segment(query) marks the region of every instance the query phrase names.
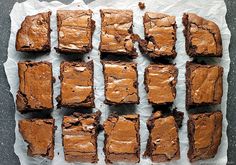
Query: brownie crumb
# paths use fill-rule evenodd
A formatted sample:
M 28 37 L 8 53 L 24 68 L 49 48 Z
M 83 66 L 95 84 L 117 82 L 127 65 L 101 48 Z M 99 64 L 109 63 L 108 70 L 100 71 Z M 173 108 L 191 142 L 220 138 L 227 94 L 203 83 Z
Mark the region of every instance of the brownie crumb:
M 145 9 L 145 3 L 141 2 L 139 2 L 138 5 L 141 10 Z

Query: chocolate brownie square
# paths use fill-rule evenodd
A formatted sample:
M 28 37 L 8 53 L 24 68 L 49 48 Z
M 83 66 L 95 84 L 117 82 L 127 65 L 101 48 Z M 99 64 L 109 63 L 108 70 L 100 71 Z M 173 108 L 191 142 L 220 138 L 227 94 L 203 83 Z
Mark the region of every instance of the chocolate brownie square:
M 24 140 L 29 144 L 28 147 L 28 155 L 33 157 L 38 156 L 47 157 L 47 158 L 52 160 L 54 156 L 54 140 L 55 124 L 55 120 L 53 119 L 25 119 L 19 121 L 19 130 Z
M 157 105 L 164 105 L 171 104 L 174 102 L 176 95 L 176 88 L 175 88 L 177 81 L 178 70 L 175 66 L 175 65 L 152 64 L 145 69 L 145 81 L 144 79 L 145 86 L 145 90 L 146 88 L 149 103 Z
M 16 102 L 17 108 L 19 112 L 24 113 L 31 111 L 45 110 L 49 110 L 53 109 L 53 81 L 52 64 L 48 62 L 31 62 L 28 61 L 24 62 L 20 62 L 18 63 L 19 85 L 19 89 L 16 96 Z
M 130 57 L 136 57 L 137 55 L 135 47 L 134 49 L 133 29 L 132 30 L 133 22 L 133 12 L 130 10 L 122 10 L 106 9 L 102 9 L 101 11 L 100 9 L 101 19 L 101 40 L 99 49 L 102 54 L 106 54 L 127 55 Z
M 71 108 L 84 107 L 90 107 L 90 108 L 94 107 L 94 103 L 93 74 L 93 62 L 91 61 L 87 63 L 83 62 L 65 62 L 65 61 L 61 63 L 60 68 L 61 91 L 60 95 L 57 99 L 59 106 L 67 107 Z
M 223 93 L 223 69 L 221 66 L 215 65 L 206 65 L 198 64 L 190 62 L 187 62 L 186 67 L 186 107 L 188 108 L 196 106 L 220 104 Z
M 186 51 L 189 56 L 194 57 L 200 56 L 207 57 L 211 57 L 209 56 L 216 57 L 221 57 L 222 55 L 222 41 L 219 27 L 213 22 L 209 20 L 207 20 L 193 13 L 185 13 L 183 16 L 182 21 L 183 19 L 183 24 L 185 27 L 184 32 L 183 30 L 185 37 L 186 44 L 185 42 L 186 47 Z
M 92 50 L 92 37 L 95 27 L 95 22 L 92 18 L 92 11 L 90 10 L 58 10 L 57 12 L 58 42 L 58 46 L 57 50 L 60 52 L 65 53 L 86 53 Z
M 112 114 L 114 115 L 109 116 L 107 120 L 104 123 L 104 131 L 105 136 L 104 147 L 105 159 L 106 163 L 124 162 L 133 163 L 138 163 L 140 160 L 140 139 L 139 130 L 140 126 L 139 115 L 134 114 L 130 115 L 127 115 L 119 116 Z
M 177 27 L 175 19 L 175 16 L 171 16 L 166 14 L 154 12 L 146 12 L 143 18 L 145 40 L 141 40 L 139 41 L 139 45 L 141 52 L 147 54 L 152 58 L 162 57 L 166 57 L 175 58 L 177 54 L 175 49 L 176 37 L 176 31 Z
M 157 163 L 170 161 L 172 160 L 176 160 L 180 159 L 180 150 L 178 132 L 178 126 L 175 120 L 174 116 L 170 115 L 169 116 L 165 116 L 159 111 L 156 112 L 152 114 L 152 115 L 147 122 L 147 126 L 150 134 L 149 133 L 149 138 L 147 144 L 146 150 L 144 154 L 144 156 L 146 156 L 150 157 L 153 162 L 159 162 Z
M 50 19 L 51 13 L 50 11 L 48 12 L 41 13 L 34 15 L 30 16 L 26 16 L 25 20 L 22 22 L 21 27 L 18 31 L 16 37 L 16 42 L 15 46 L 17 51 L 35 52 L 44 51 L 49 51 L 51 47 L 50 40 L 50 31 L 51 33 L 50 24 Z
M 120 104 L 138 104 L 139 102 L 138 89 L 138 79 L 137 68 L 137 64 L 133 62 L 127 62 L 107 61 L 103 61 L 103 69 L 105 84 L 105 103 L 108 104 L 115 104 L 113 105 Z
M 69 162 L 86 162 L 95 163 L 98 161 L 97 148 L 97 138 L 100 126 L 99 122 L 100 120 L 101 113 L 102 112 L 98 111 L 96 112 L 91 114 L 87 114 L 75 113 L 73 115 L 69 116 L 64 116 L 62 127 L 63 141 L 65 160 Z
M 216 155 L 219 146 L 221 142 L 222 130 L 222 114 L 219 110 L 215 112 L 198 114 L 193 114 L 189 116 L 188 125 L 188 132 L 189 144 L 188 157 L 192 163 L 193 162 L 198 160 L 202 160 L 212 158 Z

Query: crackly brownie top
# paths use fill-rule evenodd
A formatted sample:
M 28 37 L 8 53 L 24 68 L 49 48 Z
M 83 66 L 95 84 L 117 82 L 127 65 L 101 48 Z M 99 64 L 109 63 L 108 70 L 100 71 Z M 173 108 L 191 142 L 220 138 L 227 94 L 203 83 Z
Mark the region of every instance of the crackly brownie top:
M 117 154 L 122 154 L 120 153 L 127 154 L 134 154 L 138 152 L 139 148 L 139 120 L 139 115 L 124 115 L 122 116 L 110 116 L 104 123 L 104 130 L 107 137 L 106 143 L 105 146 L 107 152 Z
M 19 111 L 22 111 L 26 109 L 49 109 L 53 108 L 52 91 L 53 76 L 52 75 L 52 67 L 51 63 L 47 62 L 20 62 L 18 63 L 19 83 L 19 89 L 17 99 L 17 106 Z
M 197 54 L 203 54 L 201 55 L 208 54 L 213 54 L 217 56 L 221 56 L 222 54 L 222 44 L 220 31 L 218 26 L 213 22 L 209 20 L 207 20 L 195 14 L 191 13 L 184 13 L 184 18 L 188 20 L 184 21 L 185 26 L 187 26 L 187 28 L 190 34 L 189 35 L 189 42 L 191 42 L 191 45 L 195 50 Z
M 18 31 L 17 33 L 16 40 L 16 50 L 23 51 L 40 51 L 49 50 L 50 48 L 50 18 L 51 12 L 44 12 L 46 13 L 41 13 L 31 16 L 27 16 L 23 22 L 22 21 L 21 27 Z
M 101 22 L 102 20 L 101 27 L 101 35 L 100 50 L 101 52 L 120 53 L 129 53 L 133 52 L 134 48 L 134 45 L 132 39 L 132 30 L 133 12 L 130 10 L 117 10 L 107 9 L 103 9 L 100 11 L 101 15 Z
M 33 119 L 31 120 L 20 120 L 19 123 L 19 130 L 22 135 L 24 140 L 29 144 L 28 149 L 28 151 L 29 155 L 34 156 L 44 156 L 50 158 L 48 159 L 53 159 L 54 155 L 54 119 Z
M 170 16 L 165 14 L 159 13 L 150 12 L 146 12 L 143 18 L 144 25 L 145 31 L 145 37 L 147 40 L 147 51 L 158 55 L 162 55 L 171 56 L 176 53 L 174 49 L 175 49 L 176 33 L 176 27 L 175 16 Z
M 64 105 L 70 105 L 83 103 L 88 102 L 87 99 L 93 97 L 93 63 L 92 61 L 87 63 L 81 62 L 62 62 L 60 68 L 61 66 L 61 104 Z
M 221 66 L 213 65 L 204 65 L 189 63 L 189 73 L 190 75 L 188 79 L 189 79 L 191 94 L 190 92 L 192 104 L 193 103 L 197 104 L 206 103 L 215 103 L 213 102 L 219 103 L 221 102 L 221 98 L 223 93 L 222 80 L 223 69 Z
M 173 65 L 164 65 L 152 64 L 147 67 L 145 71 L 145 82 L 148 95 L 148 101 L 154 104 L 159 104 L 170 103 L 174 101 L 176 95 L 175 88 L 177 81 L 177 76 L 178 72 L 176 67 Z
M 60 49 L 75 50 L 83 52 L 83 51 L 90 50 L 92 46 L 92 35 L 94 28 L 94 23 L 92 19 L 92 11 L 90 10 L 59 10 L 58 12 L 57 10 L 58 31 L 58 37 L 59 35 L 58 44 L 59 51 Z
M 106 100 L 110 102 L 117 103 L 127 103 L 138 102 L 139 98 L 138 99 L 137 79 L 137 66 L 135 63 L 131 62 L 103 62 L 104 71 L 105 83 L 106 89 L 105 87 L 105 92 Z

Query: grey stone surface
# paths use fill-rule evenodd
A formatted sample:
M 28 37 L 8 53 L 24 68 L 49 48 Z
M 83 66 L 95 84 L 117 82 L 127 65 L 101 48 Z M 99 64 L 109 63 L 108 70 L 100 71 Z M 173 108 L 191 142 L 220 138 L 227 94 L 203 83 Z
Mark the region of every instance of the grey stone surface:
M 1 13 L 0 22 L 0 165 L 12 165 L 19 164 L 18 157 L 14 153 L 14 148 L 13 148 L 15 136 L 14 134 L 15 124 L 14 116 L 15 112 L 13 98 L 9 91 L 9 87 L 4 70 L 3 64 L 7 58 L 7 52 L 8 42 L 10 34 L 10 19 L 9 14 L 16 0 L 0 0 L 0 9 Z M 229 141 L 228 156 L 228 164 L 236 164 L 236 110 L 235 111 L 236 103 L 236 94 L 235 90 L 236 82 L 236 9 L 236 0 L 225 0 L 227 6 L 228 12 L 226 17 L 229 28 L 232 34 L 231 42 L 230 46 L 231 68 L 228 79 L 229 83 L 228 104 L 227 117 L 229 124 L 227 132 Z M 73 0 L 59 0 L 66 3 L 69 3 Z M 24 0 L 17 0 L 18 2 L 22 2 Z M 87 3 L 92 0 L 86 0 Z

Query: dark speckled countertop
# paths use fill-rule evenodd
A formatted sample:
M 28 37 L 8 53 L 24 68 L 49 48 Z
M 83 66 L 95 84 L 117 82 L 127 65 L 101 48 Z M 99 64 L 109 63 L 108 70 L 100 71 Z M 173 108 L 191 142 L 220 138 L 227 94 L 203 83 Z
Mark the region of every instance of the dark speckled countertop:
M 21 2 L 24 0 L 0 0 L 0 9 L 1 13 L 0 22 L 0 80 L 0 140 L 0 165 L 12 165 L 19 164 L 18 157 L 14 153 L 14 148 L 13 148 L 15 137 L 14 133 L 15 125 L 14 115 L 15 113 L 13 98 L 9 91 L 9 87 L 4 70 L 3 64 L 7 58 L 7 52 L 8 42 L 10 34 L 10 19 L 9 14 L 13 6 L 16 1 Z M 228 164 L 236 164 L 236 102 L 236 92 L 235 88 L 236 84 L 236 0 L 225 0 L 227 7 L 228 11 L 226 17 L 228 25 L 232 35 L 230 47 L 231 66 L 228 80 L 229 84 L 228 102 L 227 115 L 228 123 L 229 123 L 227 132 L 229 141 L 228 152 Z M 73 0 L 59 0 L 62 2 L 70 3 Z M 86 2 L 90 2 L 92 0 L 85 0 Z

